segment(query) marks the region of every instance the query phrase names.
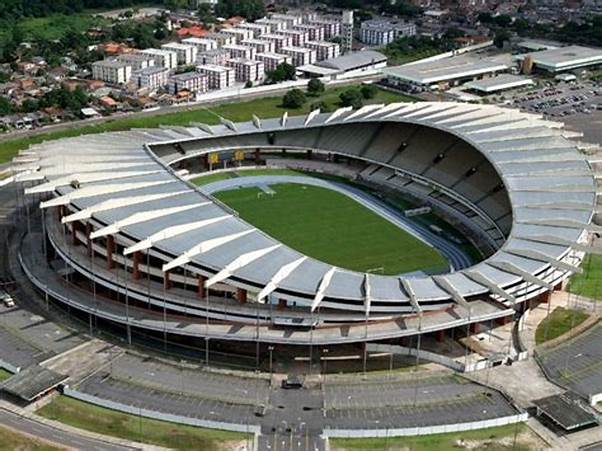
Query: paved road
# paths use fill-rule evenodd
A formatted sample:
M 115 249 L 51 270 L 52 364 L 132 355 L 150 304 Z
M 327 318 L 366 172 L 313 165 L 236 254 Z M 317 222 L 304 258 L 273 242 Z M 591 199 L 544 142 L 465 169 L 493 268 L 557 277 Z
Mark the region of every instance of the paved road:
M 58 429 L 55 427 L 46 425 L 37 421 L 25 418 L 1 408 L 0 409 L 0 424 L 21 432 L 70 448 L 80 450 L 135 450 L 118 445 L 98 440 L 90 439 L 78 434 Z
M 359 189 L 343 184 L 313 177 L 278 175 L 267 175 L 263 176 L 245 176 L 218 181 L 200 186 L 200 190 L 209 194 L 238 187 L 265 186 L 282 183 L 293 183 L 311 185 L 331 189 L 350 197 L 362 205 L 428 245 L 440 251 L 448 259 L 453 271 L 468 267 L 473 264 L 471 258 L 458 246 L 432 232 L 427 228 L 409 220 L 398 211 L 392 208 L 385 203 Z

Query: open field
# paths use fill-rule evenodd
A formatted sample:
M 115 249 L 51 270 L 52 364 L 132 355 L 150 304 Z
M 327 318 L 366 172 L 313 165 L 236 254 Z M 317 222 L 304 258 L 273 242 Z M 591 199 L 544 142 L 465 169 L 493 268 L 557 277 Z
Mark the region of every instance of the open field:
M 546 341 L 554 339 L 569 331 L 571 329 L 577 326 L 587 319 L 588 315 L 581 311 L 559 307 L 558 307 L 538 325 L 535 336 L 536 344 L 540 344 Z
M 573 293 L 593 299 L 602 299 L 602 255 L 596 255 L 588 254 L 584 260 L 582 267 L 585 273 L 581 274 L 576 274 L 571 277 L 568 289 L 569 292 Z
M 210 173 L 191 179 L 192 183 L 199 186 L 208 184 L 214 182 L 237 177 L 252 176 L 270 176 L 281 175 L 294 176 L 296 175 L 303 176 L 307 174 L 286 168 L 267 168 L 263 169 L 234 170 L 216 173 Z
M 41 416 L 61 422 L 82 429 L 98 433 L 178 450 L 221 450 L 236 449 L 245 443 L 245 435 L 232 432 L 199 428 L 155 420 L 114 411 L 83 402 L 64 396 L 60 396 L 37 412 Z
M 393 274 L 445 267 L 446 260 L 435 250 L 345 195 L 325 188 L 292 184 L 276 184 L 269 187 L 277 193 L 273 196 L 264 194 L 257 188 L 246 188 L 221 192 L 216 197 L 237 211 L 243 219 L 296 250 L 333 265 L 352 270 L 361 271 L 379 269 L 378 273 Z
M 493 450 L 538 450 L 547 446 L 524 424 L 512 425 L 462 432 L 417 436 L 382 438 L 338 439 L 330 439 L 331 450 Z
M 281 106 L 282 96 L 265 97 L 242 102 L 224 103 L 210 108 L 200 107 L 191 107 L 190 110 L 147 116 L 113 119 L 96 125 L 76 126 L 70 129 L 39 134 L 34 136 L 14 139 L 0 142 L 0 163 L 8 161 L 20 150 L 40 142 L 62 138 L 111 131 L 127 130 L 133 128 L 152 128 L 161 125 L 177 125 L 181 126 L 196 122 L 211 124 L 218 124 L 220 115 L 233 121 L 245 121 L 250 120 L 253 114 L 263 118 L 267 118 L 281 116 L 286 110 L 291 115 L 298 115 L 308 113 L 312 103 L 323 101 L 332 109 L 338 108 L 339 96 L 349 86 L 327 89 L 323 95 L 316 97 L 310 97 L 302 108 L 295 110 L 290 110 Z M 365 103 L 384 103 L 408 101 L 415 100 L 401 94 L 379 89 L 377 95 Z
M 21 451 L 19 450 L 27 451 L 62 450 L 54 446 L 31 436 L 19 433 L 7 428 L 0 426 L 0 451 Z

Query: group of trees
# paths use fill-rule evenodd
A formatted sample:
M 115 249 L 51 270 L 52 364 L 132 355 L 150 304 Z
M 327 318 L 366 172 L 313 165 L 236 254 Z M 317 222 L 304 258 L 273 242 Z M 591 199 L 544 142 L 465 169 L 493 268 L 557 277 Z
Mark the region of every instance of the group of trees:
M 103 8 L 105 9 L 130 7 L 134 5 L 146 4 L 154 4 L 158 2 L 151 0 L 51 0 L 0 0 L 0 19 L 5 19 L 14 20 L 23 17 L 45 17 L 54 14 L 72 14 L 81 12 L 87 9 L 94 9 Z
M 266 72 L 266 83 L 269 84 L 277 83 L 290 80 L 296 80 L 295 67 L 287 63 L 280 63 L 274 70 Z
M 311 78 L 307 85 L 307 93 L 298 88 L 290 89 L 284 96 L 282 102 L 282 106 L 286 108 L 297 109 L 302 107 L 308 101 L 308 96 L 313 97 L 318 97 L 325 93 L 325 86 L 323 82 L 316 78 Z M 361 108 L 365 100 L 372 99 L 378 94 L 378 88 L 372 84 L 359 87 L 352 87 L 345 90 L 339 94 L 339 104 L 343 107 L 351 106 L 355 109 Z M 330 107 L 324 100 L 320 100 L 311 104 L 311 110 L 319 109 L 324 112 L 329 111 Z
M 432 38 L 421 36 L 402 37 L 397 39 L 382 49 L 383 53 L 387 55 L 391 64 L 402 64 L 410 61 L 428 57 L 438 53 L 446 52 L 454 49 L 459 46 L 453 39 L 458 37 L 454 29 L 450 29 L 449 33 L 440 38 Z
M 69 111 L 74 114 L 79 114 L 80 110 L 89 104 L 89 96 L 79 87 L 72 91 L 62 87 L 48 92 L 38 100 L 32 99 L 26 99 L 20 107 L 14 106 L 6 97 L 0 97 L 0 116 L 8 115 L 16 112 L 27 113 L 33 112 L 45 108 L 54 107 Z
M 215 5 L 214 10 L 215 15 L 219 17 L 224 17 L 226 18 L 234 16 L 241 16 L 252 21 L 265 16 L 266 12 L 265 6 L 262 0 L 219 0 L 219 2 Z

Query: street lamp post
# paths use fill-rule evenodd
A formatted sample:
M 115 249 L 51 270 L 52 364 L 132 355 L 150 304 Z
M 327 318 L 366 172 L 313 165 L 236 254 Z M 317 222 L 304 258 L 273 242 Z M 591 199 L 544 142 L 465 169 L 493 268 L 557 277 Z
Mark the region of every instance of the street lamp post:
M 269 364 L 270 384 L 270 388 L 272 388 L 273 382 L 272 384 L 273 370 L 273 353 L 274 347 L 275 346 L 271 345 L 269 347 L 268 345 L 269 357 Z

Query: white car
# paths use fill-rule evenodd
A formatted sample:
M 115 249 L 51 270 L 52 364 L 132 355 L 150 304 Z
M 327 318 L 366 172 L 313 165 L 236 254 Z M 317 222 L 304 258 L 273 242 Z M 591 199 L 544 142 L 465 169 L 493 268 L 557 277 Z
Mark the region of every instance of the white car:
M 5 294 L 2 298 L 2 300 L 4 304 L 7 308 L 11 308 L 15 306 L 15 303 L 13 299 L 9 294 Z

